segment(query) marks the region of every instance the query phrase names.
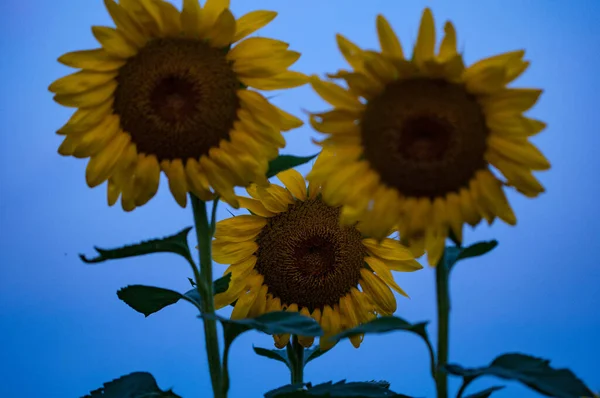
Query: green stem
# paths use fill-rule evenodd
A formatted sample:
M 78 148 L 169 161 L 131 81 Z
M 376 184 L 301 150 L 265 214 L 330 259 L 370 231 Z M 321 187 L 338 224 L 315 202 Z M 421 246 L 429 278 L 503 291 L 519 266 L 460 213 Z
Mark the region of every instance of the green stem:
M 299 343 L 298 336 L 294 335 L 292 337 L 291 349 L 293 353 L 294 360 L 292 361 L 291 384 L 303 383 L 304 356 L 304 347 Z
M 466 389 L 469 385 L 474 379 L 474 378 L 469 379 L 465 378 L 464 380 L 463 378 L 463 382 L 458 392 L 456 397 L 458 398 L 462 398 L 463 395 Z
M 196 281 L 199 292 L 202 298 L 203 309 L 203 313 L 211 315 L 215 312 L 214 306 L 212 282 L 212 266 L 211 247 L 212 233 L 207 214 L 206 208 L 206 204 L 192 194 L 190 194 L 197 237 L 200 260 L 200 280 Z M 215 398 L 220 398 L 224 397 L 221 382 L 221 360 L 219 352 L 219 347 L 216 324 L 216 319 L 211 319 L 203 318 L 204 326 L 206 348 L 213 391 Z
M 437 364 L 436 365 L 436 382 L 437 398 L 448 398 L 447 377 L 445 367 L 448 362 L 449 330 L 449 322 L 450 302 L 448 276 L 449 272 L 443 257 L 436 267 L 436 285 L 437 307 L 438 329 Z

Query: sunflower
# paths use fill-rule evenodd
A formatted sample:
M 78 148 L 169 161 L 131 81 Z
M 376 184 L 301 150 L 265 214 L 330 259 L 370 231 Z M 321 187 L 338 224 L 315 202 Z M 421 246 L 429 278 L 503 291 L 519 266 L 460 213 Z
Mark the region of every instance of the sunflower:
M 336 39 L 341 52 L 352 68 L 328 76 L 343 81 L 346 87 L 311 76 L 312 88 L 335 109 L 322 113 L 315 113 L 309 118 L 313 128 L 328 135 L 320 144 L 333 155 L 317 160 L 307 180 L 323 186 L 323 193 L 331 205 L 342 205 L 341 221 L 350 224 L 361 218 L 365 232 L 378 239 L 384 238 L 391 227 L 397 228 L 403 241 L 409 243 L 416 253 L 427 251 L 430 265 L 435 265 L 442 255 L 446 238 L 452 232 L 460 242 L 465 221 L 474 227 L 484 218 L 490 224 L 497 217 L 513 226 L 517 221 L 504 193 L 503 186 L 510 186 L 529 197 L 534 197 L 545 190 L 532 174 L 532 170 L 546 170 L 551 164 L 527 139 L 545 128 L 545 123 L 522 115 L 538 101 L 541 89 L 507 88 L 508 84 L 524 72 L 530 63 L 523 59 L 524 51 L 510 52 L 488 58 L 466 67 L 456 48 L 456 34 L 453 24 L 446 21 L 444 37 L 436 56 L 434 20 L 430 10 L 425 8 L 412 58 L 405 59 L 401 44 L 386 19 L 380 14 L 377 18 L 377 29 L 382 52 L 363 50 L 339 34 Z
M 49 86 L 55 101 L 64 106 L 78 108 L 71 118 L 57 133 L 66 137 L 57 151 L 62 155 L 89 159 L 86 171 L 87 185 L 95 187 L 108 180 L 108 202 L 112 207 L 121 196 L 122 209 L 129 211 L 148 202 L 157 192 L 161 170 L 167 175 L 171 192 L 179 205 L 185 208 L 188 191 L 205 201 L 217 194 L 234 207 L 238 207 L 233 186 L 248 186 L 250 182 L 266 184 L 265 174 L 269 160 L 275 158 L 286 142 L 280 133 L 303 125 L 300 120 L 272 105 L 263 95 L 248 89 L 269 90 L 297 87 L 307 82 L 307 76 L 287 69 L 301 57 L 299 53 L 288 50 L 288 44 L 274 39 L 253 37 L 242 40 L 275 18 L 276 12 L 255 10 L 236 20 L 229 9 L 229 0 L 207 0 L 202 9 L 197 0 L 184 0 L 181 12 L 170 3 L 163 0 L 105 0 L 106 7 L 117 28 L 94 26 L 92 31 L 102 48 L 68 53 L 58 59 L 60 63 L 82 70 L 57 80 Z
M 409 250 L 393 239 L 385 239 L 380 243 L 363 235 L 357 226 L 342 226 L 339 222 L 340 208 L 327 205 L 322 199 L 319 187 L 312 184 L 307 189 L 304 178 L 296 170 L 289 170 L 276 175 L 286 188 L 273 184 L 265 188 L 253 184 L 246 190 L 252 198 L 239 198 L 240 205 L 250 211 L 252 215 L 240 215 L 217 222 L 212 248 L 214 261 L 230 265 L 225 272 L 233 274 L 227 291 L 215 296 L 215 307 L 221 308 L 237 300 L 230 318 L 235 319 L 255 317 L 264 313 L 283 310 L 297 312 L 315 319 L 323 328 L 325 337 L 320 340 L 321 348 L 330 348 L 333 344 L 327 337 L 375 318 L 378 314 L 391 315 L 396 309 L 396 301 L 391 289 L 407 296 L 395 281 L 390 270 L 408 272 L 422 268 Z M 274 339 L 276 347 L 283 348 L 289 340 L 290 335 L 275 335 Z M 312 345 L 314 338 L 300 337 L 299 342 L 306 347 Z M 360 345 L 363 336 L 355 336 L 351 340 L 355 348 Z

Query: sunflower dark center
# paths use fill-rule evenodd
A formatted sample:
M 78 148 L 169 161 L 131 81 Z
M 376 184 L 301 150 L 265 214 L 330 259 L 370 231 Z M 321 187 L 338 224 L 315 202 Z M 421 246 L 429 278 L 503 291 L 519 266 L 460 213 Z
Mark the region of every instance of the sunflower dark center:
M 264 282 L 269 288 L 268 292 L 281 300 L 282 304 L 289 305 L 296 303 L 299 308 L 306 307 L 311 311 L 329 305 L 337 304 L 342 297 L 349 293 L 351 288 L 357 286 L 360 279 L 360 270 L 363 265 L 366 252 L 362 244 L 361 234 L 353 227 L 343 227 L 339 225 L 339 208 L 328 207 L 320 198 L 290 205 L 287 211 L 270 218 L 267 225 L 257 238 L 258 247 L 256 269 L 264 278 Z
M 377 171 L 386 185 L 394 187 L 406 196 L 424 196 L 433 197 L 442 196 L 466 186 L 477 171 L 485 167 L 486 139 L 489 133 L 481 107 L 462 85 L 450 83 L 445 80 L 419 79 L 391 82 L 381 94 L 368 103 L 361 125 L 361 137 L 365 149 L 364 156 Z
M 120 69 L 117 79 L 118 85 L 115 93 L 114 112 L 120 116 L 122 129 L 130 134 L 139 152 L 156 155 L 159 160 L 198 158 L 208 153 L 209 149 L 218 145 L 222 139 L 227 139 L 236 117 L 239 101 L 236 93 L 239 83 L 222 50 L 213 48 L 203 42 L 185 39 L 155 39 L 145 46 Z

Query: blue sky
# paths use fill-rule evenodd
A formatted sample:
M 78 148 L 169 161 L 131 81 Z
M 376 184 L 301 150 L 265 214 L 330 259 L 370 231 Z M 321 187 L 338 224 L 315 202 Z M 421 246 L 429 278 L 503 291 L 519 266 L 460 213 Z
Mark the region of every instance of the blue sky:
M 101 1 L 42 0 L 0 2 L 0 43 L 4 81 L 0 98 L 0 326 L 0 397 L 77 397 L 122 374 L 142 369 L 154 374 L 162 388 L 173 387 L 182 397 L 196 396 L 210 388 L 201 325 L 192 307 L 183 303 L 146 319 L 118 300 L 115 291 L 129 284 L 148 284 L 183 290 L 188 288 L 188 267 L 182 259 L 167 254 L 88 266 L 79 261 L 77 253 L 92 253 L 92 246 L 110 247 L 173 233 L 191 224 L 191 209 L 178 208 L 163 183 L 158 196 L 147 205 L 129 214 L 106 206 L 104 186 L 90 191 L 84 181 L 85 162 L 56 154 L 60 139 L 53 132 L 65 122 L 71 112 L 53 103 L 47 85 L 69 71 L 54 60 L 64 52 L 95 47 L 90 25 L 111 25 Z M 468 366 L 484 365 L 501 353 L 518 351 L 551 359 L 556 367 L 569 367 L 594 389 L 600 389 L 599 344 L 600 270 L 595 254 L 599 218 L 597 173 L 600 82 L 598 75 L 600 34 L 600 6 L 592 0 L 568 1 L 514 0 L 479 2 L 467 0 L 444 1 L 336 0 L 318 1 L 232 0 L 232 10 L 237 17 L 252 9 L 275 9 L 281 15 L 259 34 L 284 40 L 303 54 L 296 68 L 306 73 L 324 74 L 345 66 L 335 46 L 334 34 L 340 32 L 364 47 L 376 47 L 375 16 L 381 12 L 392 22 L 406 49 L 415 42 L 418 22 L 424 5 L 432 7 L 439 31 L 448 17 L 456 23 L 460 47 L 468 63 L 501 52 L 524 48 L 533 64 L 517 85 L 544 88 L 546 93 L 530 114 L 548 122 L 549 128 L 533 140 L 553 163 L 552 171 L 538 174 L 548 192 L 534 201 L 510 193 L 509 197 L 519 220 L 515 228 L 498 223 L 466 233 L 466 242 L 495 238 L 501 243 L 493 253 L 479 260 L 464 262 L 452 276 L 451 361 Z M 428 372 L 428 359 L 422 342 L 406 333 L 368 337 L 358 351 L 347 342 L 308 366 L 304 377 L 309 381 L 389 379 L 395 391 L 417 396 L 435 396 Z M 282 365 L 254 355 L 252 345 L 272 347 L 270 337 L 249 332 L 233 344 L 231 367 L 231 397 L 253 397 L 288 382 L 288 372 Z M 398 315 L 412 321 L 431 320 L 435 314 L 433 271 L 429 269 L 396 278 L 412 299 L 398 298 Z M 307 87 L 283 93 L 273 100 L 289 112 L 324 109 L 325 104 Z M 307 126 L 289 133 L 286 153 L 305 155 L 317 152 L 309 138 L 316 136 Z M 510 384 L 494 397 L 538 397 L 520 385 L 484 378 L 471 386 L 473 392 L 491 385 Z M 220 207 L 219 218 L 227 217 L 226 206 Z M 215 264 L 216 275 L 225 269 Z M 435 321 L 429 330 L 435 338 Z

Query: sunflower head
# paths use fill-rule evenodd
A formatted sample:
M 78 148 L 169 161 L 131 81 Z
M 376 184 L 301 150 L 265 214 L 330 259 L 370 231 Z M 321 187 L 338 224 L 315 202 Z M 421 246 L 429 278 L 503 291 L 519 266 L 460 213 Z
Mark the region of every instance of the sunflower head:
M 377 16 L 377 30 L 382 51 L 363 50 L 342 36 L 336 36 L 340 50 L 352 68 L 328 76 L 344 81 L 345 87 L 313 77 L 311 83 L 316 92 L 335 108 L 326 112 L 311 114 L 312 127 L 328 136 L 321 142 L 324 150 L 308 177 L 309 181 L 322 185 L 323 196 L 329 203 L 343 206 L 342 221 L 349 224 L 361 219 L 367 232 L 377 238 L 385 237 L 391 227 L 398 228 L 401 238 L 419 253 L 426 249 L 430 264 L 435 266 L 443 252 L 445 240 L 451 230 L 460 241 L 464 222 L 474 226 L 484 219 L 490 224 L 497 217 L 512 225 L 517 221 L 503 191 L 503 186 L 510 186 L 529 197 L 534 197 L 545 190 L 532 174 L 533 170 L 544 170 L 551 167 L 545 157 L 529 142 L 529 138 L 545 128 L 545 123 L 522 115 L 538 101 L 542 90 L 513 88 L 506 86 L 524 72 L 530 63 L 523 59 L 524 51 L 515 51 L 487 58 L 466 68 L 456 48 L 456 33 L 453 24 L 446 21 L 444 37 L 436 54 L 435 27 L 430 9 L 425 9 L 411 59 L 406 59 L 400 42 L 383 16 Z
M 286 188 L 273 184 L 266 188 L 254 185 L 246 189 L 252 198 L 238 198 L 240 205 L 253 214 L 237 216 L 217 222 L 212 256 L 216 262 L 230 265 L 225 272 L 233 274 L 228 290 L 215 296 L 216 307 L 221 308 L 237 300 L 232 313 L 232 319 L 254 317 L 272 311 L 294 311 L 313 318 L 323 327 L 324 336 L 319 342 L 325 350 L 334 344 L 327 337 L 370 320 L 379 314 L 390 315 L 396 310 L 396 302 L 391 289 L 406 295 L 393 279 L 391 270 L 409 272 L 422 268 L 409 251 L 396 240 L 386 239 L 379 243 L 363 234 L 359 225 L 339 225 L 340 208 L 328 205 L 324 202 L 318 186 L 311 183 L 307 190 L 304 178 L 296 170 L 288 170 L 277 175 Z M 276 346 L 282 348 L 289 340 L 289 335 L 274 336 Z M 307 347 L 313 344 L 313 338 L 300 337 L 299 342 Z M 356 336 L 350 340 L 357 348 L 362 340 L 362 336 Z
M 266 184 L 265 174 L 268 163 L 286 143 L 280 132 L 300 126 L 302 121 L 270 104 L 264 96 L 248 88 L 267 90 L 291 88 L 306 83 L 306 76 L 287 69 L 300 57 L 299 53 L 288 50 L 288 44 L 277 40 L 257 37 L 245 38 L 274 19 L 277 13 L 269 11 L 253 11 L 236 20 L 229 9 L 229 0 L 207 0 L 203 8 L 196 0 L 184 0 L 181 12 L 166 0 L 105 0 L 106 7 L 117 28 L 95 26 L 91 29 L 102 48 L 68 53 L 59 58 L 59 62 L 82 70 L 55 81 L 49 88 L 58 104 L 79 109 L 57 133 L 66 136 L 58 151 L 63 155 L 90 159 L 86 171 L 87 185 L 94 187 L 108 180 L 108 203 L 113 206 L 120 197 L 123 209 L 129 211 L 148 202 L 157 192 L 161 170 L 167 175 L 171 192 L 180 206 L 185 206 L 188 191 L 207 201 L 217 194 L 234 207 L 238 206 L 233 186 L 247 186 L 252 182 Z

